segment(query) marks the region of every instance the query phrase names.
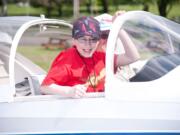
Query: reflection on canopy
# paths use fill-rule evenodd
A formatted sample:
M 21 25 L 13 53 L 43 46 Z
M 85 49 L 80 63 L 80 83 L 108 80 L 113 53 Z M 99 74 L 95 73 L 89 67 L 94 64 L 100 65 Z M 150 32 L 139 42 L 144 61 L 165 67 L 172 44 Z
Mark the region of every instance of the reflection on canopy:
M 115 21 L 112 29 L 110 33 L 108 44 L 112 44 L 108 46 L 107 57 L 111 53 L 111 49 L 115 50 L 114 52 L 118 52 L 125 53 L 123 47 L 119 47 L 117 46 L 123 46 L 119 44 L 119 39 L 118 34 L 121 29 L 125 29 L 136 46 L 141 57 L 139 61 L 130 64 L 130 68 L 136 72 L 127 77 L 131 81 L 149 81 L 157 79 L 163 76 L 175 68 L 180 64 L 180 24 L 174 22 L 165 18 L 147 12 L 141 11 L 131 11 L 133 12 L 128 12 L 118 17 Z M 127 74 L 127 69 L 124 73 Z M 119 48 L 122 50 L 116 50 Z M 108 59 L 112 62 L 113 60 Z M 130 77 L 134 76 L 134 78 Z M 110 63 L 113 65 L 115 64 Z
M 0 32 L 1 30 L 0 37 L 2 34 L 3 32 L 3 35 L 6 35 L 6 38 L 4 39 L 1 37 L 1 42 L 6 43 L 10 45 L 11 45 L 12 41 L 12 40 L 14 37 L 17 31 L 22 25 L 23 24 L 29 21 L 37 19 L 40 19 L 40 17 L 36 17 L 24 16 L 13 16 L 9 17 L 0 17 Z
M 138 11 L 138 12 L 131 12 L 126 14 L 124 15 L 127 16 L 132 16 L 132 14 L 130 13 L 133 13 L 133 17 L 130 17 L 124 24 L 122 28 L 123 28 L 129 33 L 132 38 L 132 39 L 139 49 L 140 52 L 144 53 L 143 57 L 149 57 L 144 55 L 146 55 L 150 54 L 150 57 L 153 53 L 155 55 L 159 55 L 172 53 L 179 52 L 180 50 L 180 24 L 178 24 L 172 21 L 162 17 L 156 15 L 150 14 L 152 13 Z

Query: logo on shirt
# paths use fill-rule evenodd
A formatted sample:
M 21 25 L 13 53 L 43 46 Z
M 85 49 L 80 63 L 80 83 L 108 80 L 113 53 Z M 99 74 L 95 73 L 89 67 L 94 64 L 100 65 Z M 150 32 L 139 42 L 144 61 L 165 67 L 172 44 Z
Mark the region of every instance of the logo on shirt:
M 89 76 L 89 77 L 85 85 L 87 86 L 91 86 L 95 88 L 96 88 L 98 84 L 105 76 L 105 68 L 103 68 L 100 72 L 98 76 L 97 76 L 94 74 Z

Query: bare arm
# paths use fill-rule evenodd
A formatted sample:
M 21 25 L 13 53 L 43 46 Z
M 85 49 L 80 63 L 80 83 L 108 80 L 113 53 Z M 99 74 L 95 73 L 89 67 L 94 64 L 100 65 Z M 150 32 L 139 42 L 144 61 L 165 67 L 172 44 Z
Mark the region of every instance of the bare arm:
M 117 64 L 117 66 L 124 66 L 136 61 L 140 58 L 139 52 L 138 51 L 136 47 L 128 35 L 125 30 L 121 29 L 123 30 L 120 30 L 119 35 L 119 37 L 123 45 L 125 52 L 124 54 L 119 55 L 116 62 Z M 112 19 L 113 22 L 118 16 L 122 15 L 127 11 L 117 11 L 114 15 Z
M 86 93 L 87 87 L 86 87 L 83 85 L 77 85 L 70 87 L 72 86 L 63 86 L 55 84 L 50 84 L 52 85 L 47 85 L 41 86 L 41 93 L 45 94 L 60 95 L 66 97 L 79 98 L 84 97 Z
M 122 66 L 127 65 L 138 60 L 140 57 L 140 56 L 136 47 L 128 35 L 124 30 L 122 30 L 119 32 L 119 36 L 122 42 L 124 47 L 125 53 L 118 56 L 117 60 L 117 64 L 118 66 Z

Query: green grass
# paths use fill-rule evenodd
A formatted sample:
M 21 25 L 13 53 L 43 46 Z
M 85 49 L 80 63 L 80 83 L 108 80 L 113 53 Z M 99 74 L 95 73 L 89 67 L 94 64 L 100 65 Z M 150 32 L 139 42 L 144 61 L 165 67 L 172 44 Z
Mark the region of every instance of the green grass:
M 44 70 L 48 71 L 49 68 L 51 64 L 54 59 L 59 53 L 62 50 L 56 49 L 57 50 L 52 50 L 44 49 L 43 47 L 39 46 L 19 46 L 18 48 L 18 52 L 22 54 L 24 56 L 28 58 L 36 64 L 43 68 Z
M 176 4 L 178 5 L 174 5 L 170 11 L 168 15 L 168 18 L 180 17 L 180 11 L 179 13 L 180 5 L 180 4 Z
M 132 11 L 137 10 L 141 10 L 143 9 L 142 5 L 122 5 L 118 6 L 118 9 L 113 8 L 115 7 L 110 7 L 110 11 L 112 15 L 115 11 L 120 10 Z M 180 4 L 174 4 L 167 17 L 167 18 L 171 18 L 178 17 L 180 16 L 179 8 L 180 10 Z M 156 5 L 151 4 L 149 7 L 149 12 L 151 12 L 155 14 L 159 15 L 158 9 L 157 9 Z
M 39 16 L 41 14 L 46 14 L 45 9 L 41 7 L 37 8 L 31 7 L 20 7 L 14 4 L 9 4 L 8 7 L 8 15 L 34 15 Z M 136 5 L 132 4 L 134 5 L 120 5 L 116 7 L 112 6 L 109 6 L 109 12 L 110 14 L 114 14 L 115 11 L 120 10 L 132 11 L 137 10 L 141 10 L 143 9 L 142 5 Z M 73 14 L 72 10 L 73 6 L 67 7 L 65 4 L 62 10 L 63 10 L 63 16 L 61 17 L 59 17 L 57 11 L 54 9 L 52 12 L 54 16 L 55 14 L 55 16 L 51 18 L 61 18 L 71 20 L 73 18 Z M 179 7 L 180 9 L 180 4 L 174 4 L 168 15 L 168 19 L 169 18 L 179 17 L 180 16 Z M 151 4 L 149 7 L 149 11 L 155 14 L 159 15 L 156 5 Z M 90 15 L 86 12 L 86 8 L 85 6 L 81 6 L 80 9 L 81 13 L 79 14 L 84 15 Z M 102 7 L 98 7 L 99 10 Z
M 14 4 L 9 4 L 8 7 L 8 15 L 38 15 L 46 13 L 45 12 L 43 8 L 39 8 L 29 7 L 20 7 Z
M 47 71 L 49 68 L 49 67 L 54 59 L 61 50 L 47 50 L 43 48 L 40 46 L 19 46 L 18 48 L 18 52 L 22 53 L 25 56 L 41 67 Z M 15 5 L 11 4 L 9 4 L 8 7 L 8 15 L 36 15 L 45 14 L 45 10 L 43 8 L 25 7 L 19 7 Z M 135 10 L 142 10 L 142 6 L 140 5 L 119 5 L 118 8 L 112 7 L 111 6 L 109 7 L 110 11 L 110 14 L 114 14 L 115 11 L 120 10 L 132 11 Z M 180 5 L 177 4 L 173 6 L 173 7 L 168 15 L 168 18 L 180 17 L 180 13 L 179 11 Z M 149 10 L 151 12 L 157 14 L 159 14 L 156 6 L 154 5 L 150 5 Z M 69 17 L 63 16 L 64 17 L 60 17 L 64 19 L 64 20 L 69 19 Z M 88 13 L 84 12 L 80 14 L 88 15 Z M 83 8 L 84 8 L 85 11 L 85 7 L 80 7 Z M 73 18 L 72 16 L 71 19 Z M 69 11 L 71 11 L 70 9 Z

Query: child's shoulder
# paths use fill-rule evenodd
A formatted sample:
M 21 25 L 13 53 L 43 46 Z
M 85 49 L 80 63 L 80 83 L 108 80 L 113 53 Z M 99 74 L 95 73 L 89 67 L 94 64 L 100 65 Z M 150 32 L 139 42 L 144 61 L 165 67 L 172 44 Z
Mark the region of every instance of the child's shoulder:
M 54 60 L 52 65 L 56 64 L 54 63 L 58 63 L 61 62 L 59 63 L 63 62 L 64 63 L 70 61 L 67 59 L 70 59 L 71 60 L 73 56 L 74 58 L 74 54 L 76 53 L 76 51 L 74 47 L 70 47 L 72 48 L 69 48 L 60 52 L 56 57 Z
M 60 52 L 58 55 L 58 57 L 63 56 L 67 57 L 65 56 L 71 56 L 76 53 L 76 49 L 74 47 L 70 47 L 72 48 L 69 48 Z

